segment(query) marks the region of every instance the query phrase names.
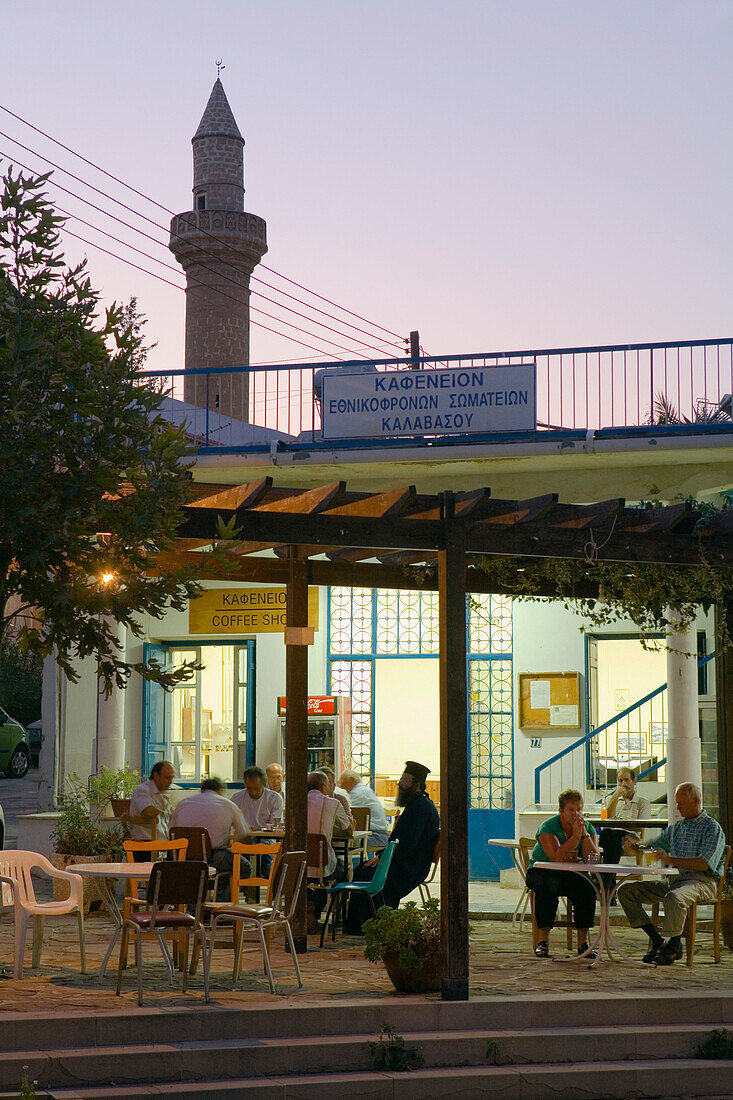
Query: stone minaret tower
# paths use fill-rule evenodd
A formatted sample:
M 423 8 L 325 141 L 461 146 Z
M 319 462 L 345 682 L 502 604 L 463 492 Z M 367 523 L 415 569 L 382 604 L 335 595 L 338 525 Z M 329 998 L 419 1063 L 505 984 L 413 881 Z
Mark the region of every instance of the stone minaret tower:
M 221 83 L 217 78 L 193 140 L 193 210 L 172 217 L 170 248 L 187 276 L 185 369 L 249 366 L 249 278 L 267 249 L 265 220 L 244 211 L 243 141 Z M 184 382 L 184 401 L 203 407 L 207 405 L 207 381 L 209 409 L 242 421 L 249 421 L 249 391 L 247 374 L 193 375 Z

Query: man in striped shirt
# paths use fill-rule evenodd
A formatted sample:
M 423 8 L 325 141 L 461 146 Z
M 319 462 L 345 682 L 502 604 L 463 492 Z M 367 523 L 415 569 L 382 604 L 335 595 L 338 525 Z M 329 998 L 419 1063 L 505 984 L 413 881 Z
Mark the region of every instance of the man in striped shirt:
M 625 883 L 619 888 L 618 896 L 631 926 L 642 928 L 649 937 L 652 946 L 643 958 L 644 962 L 667 966 L 682 957 L 681 938 L 689 905 L 715 901 L 718 880 L 722 876 L 725 839 L 720 825 L 702 809 L 701 790 L 694 783 L 682 783 L 675 790 L 675 800 L 681 819 L 668 827 L 649 846 L 665 866 L 677 868 L 678 874 L 665 881 L 641 881 Z M 664 901 L 662 936 L 652 923 L 642 903 Z

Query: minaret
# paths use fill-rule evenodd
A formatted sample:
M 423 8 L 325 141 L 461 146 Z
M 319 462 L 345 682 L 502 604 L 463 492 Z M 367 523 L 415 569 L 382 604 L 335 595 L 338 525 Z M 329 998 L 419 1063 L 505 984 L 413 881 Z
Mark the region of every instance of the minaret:
M 187 277 L 185 369 L 249 366 L 249 278 L 267 249 L 265 220 L 244 210 L 243 140 L 220 82 L 217 78 L 193 140 L 193 210 L 172 217 L 170 248 Z M 248 375 L 247 374 L 195 375 L 184 380 L 184 400 L 201 407 L 209 406 L 210 410 L 249 422 Z

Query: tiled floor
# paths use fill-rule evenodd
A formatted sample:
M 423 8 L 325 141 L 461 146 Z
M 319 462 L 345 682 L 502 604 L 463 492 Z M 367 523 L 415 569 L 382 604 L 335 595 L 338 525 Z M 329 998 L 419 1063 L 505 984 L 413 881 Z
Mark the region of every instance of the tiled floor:
M 660 970 L 603 961 L 593 971 L 583 964 L 563 964 L 533 958 L 529 933 L 513 931 L 507 920 L 472 920 L 470 986 L 472 995 L 544 995 L 602 993 L 633 996 L 636 991 L 723 991 L 733 996 L 733 954 L 724 947 L 722 964 L 713 964 L 711 935 L 701 932 L 695 965 L 689 969 L 680 963 Z M 126 973 L 121 999 L 114 995 L 114 963 L 102 987 L 96 982 L 96 970 L 111 933 L 111 923 L 105 914 L 92 914 L 85 923 L 89 964 L 95 973 L 85 976 L 79 973 L 78 943 L 72 923 L 67 917 L 47 926 L 41 968 L 18 981 L 0 980 L 0 1013 L 56 1012 L 77 1014 L 114 1012 L 136 1005 L 136 980 L 133 968 Z M 391 985 L 381 964 L 369 964 L 363 957 L 363 941 L 358 938 L 329 940 L 321 951 L 314 936 L 301 960 L 305 989 L 297 991 L 290 958 L 278 945 L 272 950 L 277 982 L 287 996 L 301 1003 L 350 997 L 375 997 L 391 992 Z M 241 982 L 236 990 L 231 988 L 231 950 L 216 949 L 212 970 L 213 999 L 220 1004 L 250 1004 L 273 1000 L 263 976 L 257 947 L 247 947 Z M 150 944 L 145 953 L 145 1002 L 149 1007 L 202 1006 L 201 972 L 190 981 L 190 993 L 183 997 L 178 988 L 170 989 L 156 946 Z M 0 924 L 0 962 L 7 966 L 12 960 L 13 933 L 12 920 L 5 916 Z M 617 933 L 623 946 L 634 958 L 642 954 L 644 936 L 623 928 Z M 566 955 L 564 930 L 556 931 L 552 946 L 560 958 Z M 30 948 L 25 957 L 30 964 Z

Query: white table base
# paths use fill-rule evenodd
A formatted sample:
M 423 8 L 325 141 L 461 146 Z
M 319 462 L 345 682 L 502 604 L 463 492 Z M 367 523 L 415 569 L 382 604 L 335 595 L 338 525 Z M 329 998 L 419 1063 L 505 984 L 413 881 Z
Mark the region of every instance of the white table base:
M 611 930 L 610 923 L 610 907 L 620 885 L 619 879 L 634 877 L 648 877 L 677 874 L 676 869 L 616 864 L 591 864 L 563 862 L 535 863 L 534 867 L 576 873 L 585 875 L 593 887 L 600 907 L 598 935 L 583 954 L 552 961 L 563 964 L 585 962 L 590 969 L 596 966 L 601 960 L 604 948 L 610 961 L 614 961 L 612 950 L 622 961 L 639 966 L 653 966 L 654 964 L 631 958 L 620 947 Z M 607 884 L 603 878 L 603 874 L 616 875 L 616 880 L 611 890 L 607 890 Z M 588 956 L 593 952 L 597 953 L 595 959 L 588 963 Z

